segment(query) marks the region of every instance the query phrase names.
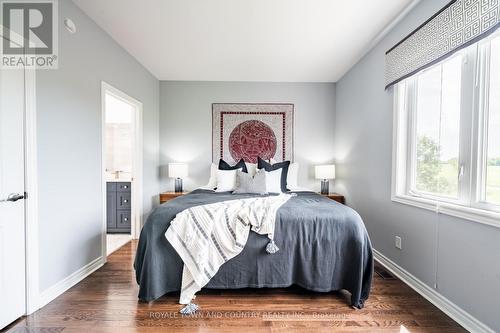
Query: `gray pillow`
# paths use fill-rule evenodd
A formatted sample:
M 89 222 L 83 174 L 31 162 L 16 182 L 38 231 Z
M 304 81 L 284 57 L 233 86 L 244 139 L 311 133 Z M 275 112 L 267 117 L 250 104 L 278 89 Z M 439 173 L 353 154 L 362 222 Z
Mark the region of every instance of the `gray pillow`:
M 240 168 L 238 171 L 237 169 L 236 181 L 237 185 L 233 193 L 238 194 L 242 194 L 246 193 L 251 194 L 258 194 L 263 195 L 268 194 L 266 190 L 266 176 L 265 172 L 258 171 L 253 178 L 249 173 L 242 172 Z

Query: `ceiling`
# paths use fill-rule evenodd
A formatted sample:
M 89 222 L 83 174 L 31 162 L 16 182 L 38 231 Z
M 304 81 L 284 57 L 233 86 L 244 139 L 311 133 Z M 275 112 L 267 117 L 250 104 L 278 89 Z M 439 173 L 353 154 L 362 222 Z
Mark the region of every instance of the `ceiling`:
M 74 0 L 77 5 L 154 75 L 161 80 L 228 81 L 318 82 L 336 82 L 359 60 L 375 37 L 410 4 L 411 0 L 201 0 Z

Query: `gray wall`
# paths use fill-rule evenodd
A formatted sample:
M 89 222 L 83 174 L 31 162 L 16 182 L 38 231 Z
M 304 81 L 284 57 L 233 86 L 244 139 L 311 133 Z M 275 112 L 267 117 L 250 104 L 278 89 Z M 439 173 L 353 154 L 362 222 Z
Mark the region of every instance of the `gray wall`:
M 437 282 L 438 292 L 495 330 L 500 332 L 500 321 L 498 301 L 500 294 L 500 229 L 435 213 L 425 210 L 391 202 L 392 115 L 393 91 L 384 91 L 384 52 L 446 4 L 449 0 L 424 0 L 370 52 L 337 83 L 336 108 L 336 159 L 339 171 L 337 189 L 346 194 L 348 204 L 354 207 L 363 217 L 375 248 L 431 287 Z M 401 235 L 403 240 L 403 251 L 394 247 L 394 235 Z
M 173 185 L 166 172 L 167 163 L 173 161 L 188 162 L 190 170 L 189 177 L 185 182 L 185 187 L 189 190 L 207 183 L 209 176 L 209 167 L 212 159 L 211 126 L 212 116 L 211 103 L 234 102 L 278 102 L 295 104 L 294 151 L 294 160 L 300 163 L 299 176 L 299 185 L 319 190 L 319 182 L 314 179 L 313 165 L 333 161 L 334 153 L 333 141 L 334 137 L 333 129 L 335 124 L 335 85 L 331 83 L 268 83 L 246 82 L 189 82 L 161 81 L 160 86 L 160 141 L 162 178 L 161 190 L 173 190 Z
M 101 79 L 142 102 L 144 107 L 144 209 L 146 214 L 150 211 L 158 193 L 158 139 L 159 81 L 146 70 L 70 1 L 59 1 L 59 70 L 40 70 L 37 74 L 37 85 L 39 212 L 39 232 L 40 288 L 42 292 L 101 255 L 102 202 L 101 187 Z M 64 17 L 69 17 L 77 24 L 77 34 L 69 34 L 63 27 Z

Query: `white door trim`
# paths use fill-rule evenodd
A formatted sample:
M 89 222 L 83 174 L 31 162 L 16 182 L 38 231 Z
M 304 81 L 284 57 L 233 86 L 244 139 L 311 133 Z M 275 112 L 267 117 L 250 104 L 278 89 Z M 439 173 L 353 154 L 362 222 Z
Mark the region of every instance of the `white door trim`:
M 105 150 L 105 94 L 110 93 L 115 97 L 121 99 L 130 104 L 134 105 L 136 110 L 135 115 L 135 130 L 133 171 L 132 202 L 132 215 L 131 235 L 133 239 L 138 239 L 142 226 L 143 204 L 142 200 L 143 194 L 143 128 L 142 124 L 143 120 L 143 104 L 120 90 L 101 80 L 101 103 L 102 123 L 101 121 L 102 131 L 101 135 L 102 150 L 101 163 L 102 161 L 101 176 L 103 205 L 102 210 L 102 257 L 106 262 L 107 254 L 106 235 L 107 231 L 106 218 L 106 181 L 104 177 L 106 167 L 105 162 L 106 155 Z
M 26 69 L 25 72 L 25 178 L 25 191 L 27 195 L 25 202 L 25 237 L 26 259 L 26 314 L 28 315 L 39 309 L 39 298 L 40 294 L 39 285 L 39 265 L 38 256 L 39 252 L 38 239 L 38 195 L 37 150 L 37 125 L 36 102 L 36 71 L 33 69 Z

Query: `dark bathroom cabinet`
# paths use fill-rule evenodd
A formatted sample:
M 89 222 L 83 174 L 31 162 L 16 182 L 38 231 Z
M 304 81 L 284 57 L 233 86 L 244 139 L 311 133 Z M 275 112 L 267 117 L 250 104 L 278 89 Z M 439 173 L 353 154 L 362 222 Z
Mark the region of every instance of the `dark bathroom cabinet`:
M 131 233 L 131 182 L 107 182 L 107 233 Z

